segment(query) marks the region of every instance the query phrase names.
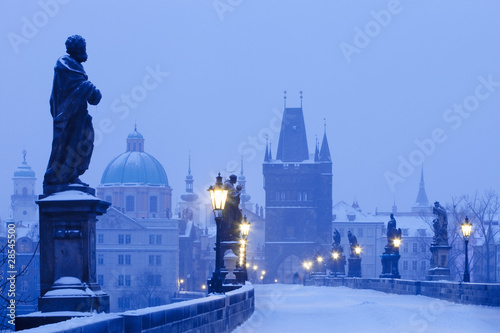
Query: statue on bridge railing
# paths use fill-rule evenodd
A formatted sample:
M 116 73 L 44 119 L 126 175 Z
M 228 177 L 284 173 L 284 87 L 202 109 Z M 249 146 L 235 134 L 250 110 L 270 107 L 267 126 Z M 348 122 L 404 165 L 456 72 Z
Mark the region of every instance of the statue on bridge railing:
M 232 175 L 224 182 L 224 188 L 228 190 L 227 199 L 223 213 L 223 221 L 221 231 L 221 241 L 238 241 L 240 237 L 240 226 L 242 219 L 242 213 L 240 209 L 239 210 L 240 197 L 242 189 L 241 185 L 234 186 L 237 181 L 237 175 Z
M 96 105 L 100 102 L 102 96 L 100 91 L 89 81 L 82 64 L 87 60 L 86 45 L 85 39 L 79 35 L 69 36 L 66 42 L 67 55 L 60 57 L 54 68 L 54 76 L 52 92 L 50 99 L 50 109 L 53 120 L 53 134 L 52 149 L 43 183 L 45 195 L 59 191 L 65 186 L 72 184 L 88 187 L 88 185 L 82 182 L 79 178 L 88 168 L 93 150 L 94 132 L 92 124 L 92 117 L 88 114 L 87 104 Z
M 436 201 L 433 208 L 433 212 L 437 217 L 433 221 L 433 228 L 435 234 L 433 238 L 433 245 L 441 245 L 448 246 L 448 242 L 447 225 L 448 225 L 446 209 L 443 207 Z
M 387 254 L 398 253 L 399 251 L 399 246 L 395 246 L 395 239 L 397 239 L 401 240 L 401 237 L 402 233 L 401 229 L 396 227 L 396 221 L 393 214 L 390 214 L 390 221 L 388 222 L 387 229 L 387 244 L 385 247 L 385 253 Z
M 360 248 L 356 237 L 357 236 L 353 235 L 351 231 L 348 231 L 348 238 L 350 245 L 350 257 L 353 258 L 359 258 L 360 254 L 361 253 L 357 253 L 355 249 Z

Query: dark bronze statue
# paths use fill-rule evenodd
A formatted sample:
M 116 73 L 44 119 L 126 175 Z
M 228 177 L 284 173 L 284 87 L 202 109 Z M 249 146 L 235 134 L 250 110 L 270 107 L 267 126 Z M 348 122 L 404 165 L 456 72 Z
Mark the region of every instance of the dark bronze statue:
M 357 258 L 359 257 L 359 253 L 358 255 L 355 250 L 359 245 L 357 239 L 355 235 L 353 235 L 351 231 L 348 231 L 348 234 L 347 234 L 350 245 L 350 257 L 353 258 Z
M 395 247 L 394 240 L 397 239 L 401 240 L 401 237 L 402 233 L 401 229 L 396 227 L 396 221 L 393 214 L 390 214 L 390 221 L 388 222 L 387 231 L 387 244 L 385 248 L 385 252 L 389 254 L 396 253 L 400 252 L 399 251 L 399 247 Z
M 61 185 L 78 184 L 86 186 L 79 178 L 88 168 L 93 150 L 94 132 L 92 124 L 92 118 L 88 113 L 87 104 L 96 105 L 100 102 L 102 96 L 99 90 L 89 81 L 82 65 L 87 59 L 85 39 L 78 35 L 69 37 L 65 42 L 68 55 L 59 58 L 54 68 L 54 76 L 52 93 L 50 99 L 50 108 L 53 119 L 53 135 L 52 150 L 44 178 L 44 193 L 47 193 L 50 187 L 56 187 Z
M 221 230 L 222 231 L 221 236 L 221 241 L 235 241 L 239 240 L 240 234 L 240 226 L 242 219 L 242 214 L 239 208 L 240 198 L 242 187 L 240 184 L 235 187 L 237 180 L 237 175 L 232 175 L 224 182 L 224 188 L 228 191 L 227 198 L 225 206 L 223 213 L 223 224 Z
M 335 229 L 333 235 L 333 241 L 332 248 L 338 248 L 340 246 L 341 238 L 340 234 L 337 229 Z
M 443 245 L 448 246 L 448 240 L 447 227 L 448 223 L 447 218 L 447 214 L 445 208 L 443 207 L 436 201 L 433 208 L 433 214 L 437 215 L 433 222 L 434 235 L 433 240 L 433 245 Z

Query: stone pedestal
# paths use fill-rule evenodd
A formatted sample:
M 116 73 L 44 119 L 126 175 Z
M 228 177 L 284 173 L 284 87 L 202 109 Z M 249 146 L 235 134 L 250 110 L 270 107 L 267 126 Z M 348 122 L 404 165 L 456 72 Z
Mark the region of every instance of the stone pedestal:
M 448 257 L 451 246 L 443 245 L 436 245 L 432 244 L 430 248 L 432 254 L 431 263 L 431 268 L 428 272 L 426 279 L 431 281 L 444 280 L 451 280 L 450 274 L 450 270 L 448 267 Z
M 89 312 L 109 312 L 109 296 L 101 290 L 96 280 L 96 242 L 95 238 L 96 217 L 105 213 L 110 204 L 95 197 L 95 190 L 91 188 L 82 186 L 77 187 L 69 186 L 63 191 L 54 193 L 50 195 L 41 195 L 38 200 L 40 219 L 40 273 L 41 295 L 39 299 L 39 310 L 43 312 L 66 311 Z
M 400 258 L 400 256 L 398 253 L 394 253 L 390 254 L 385 253 L 380 256 L 381 257 L 382 267 L 382 272 L 379 277 L 382 278 L 388 278 L 399 279 L 402 277 L 399 273 L 398 267 L 398 263 Z
M 360 277 L 362 276 L 361 271 L 361 258 L 349 258 L 348 261 L 349 265 L 348 266 L 348 277 Z
M 345 276 L 345 268 L 346 260 L 344 255 L 338 257 L 338 259 L 331 259 L 330 270 L 330 275 L 332 275 L 336 277 L 339 276 Z

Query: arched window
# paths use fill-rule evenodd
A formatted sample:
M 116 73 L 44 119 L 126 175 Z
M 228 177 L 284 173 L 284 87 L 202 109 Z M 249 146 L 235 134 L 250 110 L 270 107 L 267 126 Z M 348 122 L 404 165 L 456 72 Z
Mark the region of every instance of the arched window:
M 154 213 L 158 211 L 158 200 L 157 196 L 151 196 L 150 199 L 150 212 Z
M 26 187 L 23 187 L 22 191 L 22 195 L 25 196 L 27 196 L 28 191 Z
M 127 212 L 131 212 L 135 210 L 135 200 L 134 196 L 126 196 L 126 210 Z

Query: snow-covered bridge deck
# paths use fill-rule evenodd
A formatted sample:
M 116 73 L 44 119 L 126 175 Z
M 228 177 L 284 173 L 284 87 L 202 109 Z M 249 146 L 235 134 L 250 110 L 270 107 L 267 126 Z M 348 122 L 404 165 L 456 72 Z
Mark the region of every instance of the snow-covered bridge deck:
M 242 333 L 253 332 L 302 332 L 381 332 L 385 333 L 420 332 L 458 333 L 463 332 L 500 332 L 500 308 L 482 306 L 457 304 L 423 296 L 396 295 L 370 290 L 361 290 L 342 287 L 320 287 L 296 285 L 268 284 L 270 285 L 255 285 L 255 311 L 252 317 L 234 332 Z

